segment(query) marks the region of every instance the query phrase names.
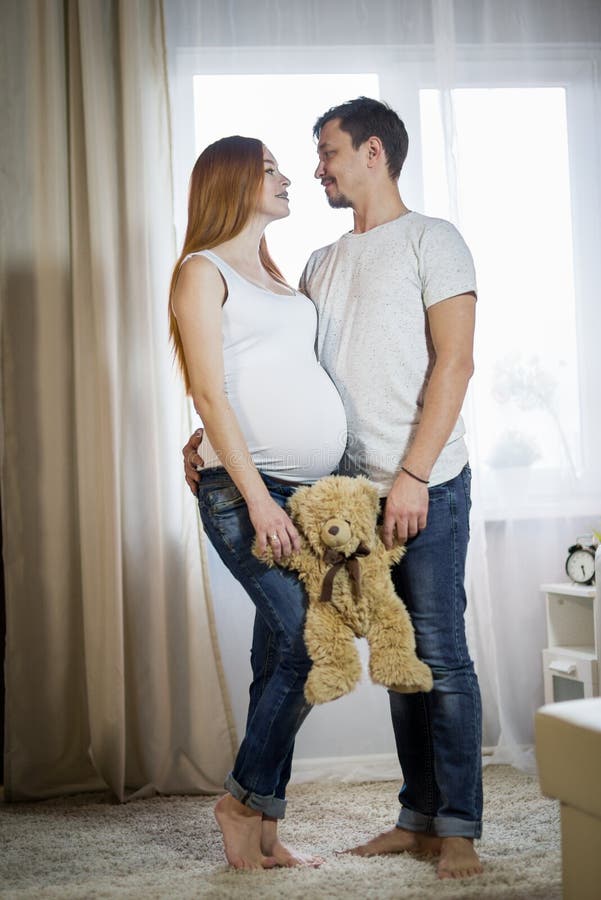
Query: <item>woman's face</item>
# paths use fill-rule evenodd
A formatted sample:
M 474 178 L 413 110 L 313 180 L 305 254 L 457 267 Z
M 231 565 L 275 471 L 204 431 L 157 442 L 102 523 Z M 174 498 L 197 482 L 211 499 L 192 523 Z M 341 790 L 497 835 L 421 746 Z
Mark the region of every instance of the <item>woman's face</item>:
M 289 216 L 289 206 L 287 189 L 291 183 L 289 179 L 279 171 L 277 162 L 273 154 L 264 145 L 263 150 L 264 174 L 263 185 L 259 200 L 258 213 L 266 216 L 271 221 Z

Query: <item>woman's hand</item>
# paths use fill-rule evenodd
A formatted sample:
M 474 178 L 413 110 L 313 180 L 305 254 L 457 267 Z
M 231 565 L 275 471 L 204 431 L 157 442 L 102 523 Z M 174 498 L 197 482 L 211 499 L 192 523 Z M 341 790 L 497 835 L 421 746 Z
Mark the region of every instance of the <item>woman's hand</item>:
M 288 556 L 291 552 L 300 550 L 301 544 L 299 534 L 292 521 L 287 514 L 268 494 L 266 498 L 248 504 L 249 515 L 256 533 L 258 550 L 263 555 L 269 543 L 275 560 Z

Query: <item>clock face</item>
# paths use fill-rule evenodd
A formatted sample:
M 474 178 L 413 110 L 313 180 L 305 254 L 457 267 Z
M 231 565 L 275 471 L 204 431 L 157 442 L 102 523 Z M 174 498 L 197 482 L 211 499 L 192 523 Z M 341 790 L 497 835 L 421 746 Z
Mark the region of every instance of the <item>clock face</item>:
M 570 578 L 577 583 L 581 584 L 585 584 L 592 580 L 595 572 L 595 559 L 591 552 L 585 549 L 578 549 L 569 554 L 566 564 L 566 571 Z

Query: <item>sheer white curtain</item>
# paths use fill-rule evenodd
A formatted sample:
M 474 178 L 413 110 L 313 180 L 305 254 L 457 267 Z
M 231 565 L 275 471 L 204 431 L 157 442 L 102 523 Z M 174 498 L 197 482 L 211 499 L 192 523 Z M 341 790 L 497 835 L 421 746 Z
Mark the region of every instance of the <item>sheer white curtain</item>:
M 596 457 L 600 432 L 593 387 L 599 376 L 598 340 L 584 323 L 595 313 L 591 295 L 600 273 L 598 255 L 583 234 L 601 236 L 598 203 L 583 200 L 588 190 L 597 199 L 601 193 L 601 169 L 598 155 L 590 154 L 586 146 L 599 126 L 599 85 L 596 74 L 601 52 L 601 10 L 586 3 L 506 4 L 433 1 L 432 9 L 450 217 L 461 227 L 481 264 L 481 300 L 476 350 L 477 374 L 467 402 L 471 463 L 476 472 L 468 576 L 470 603 L 468 623 L 483 689 L 486 743 L 496 746 L 491 760 L 533 768 L 532 725 L 534 712 L 542 700 L 541 648 L 547 643 L 540 583 L 566 580 L 563 568 L 567 547 L 578 534 L 589 533 L 601 513 L 600 479 Z M 489 179 L 506 183 L 507 195 L 497 194 L 489 213 L 476 221 L 465 170 L 473 159 L 464 133 L 466 93 L 485 92 L 488 105 L 509 88 L 514 111 L 499 128 L 491 117 L 479 123 L 480 129 L 494 128 L 496 139 L 507 141 L 503 162 L 511 178 L 490 166 Z M 554 152 L 548 145 L 537 159 L 527 144 L 537 136 L 520 119 L 521 95 L 538 94 L 529 101 L 543 131 L 545 93 L 565 90 L 566 128 L 556 136 L 566 142 L 566 185 L 562 184 L 560 171 L 551 172 L 543 157 Z M 530 194 L 538 199 L 540 221 L 547 214 L 555 232 L 565 228 L 558 256 L 551 260 L 547 234 L 526 228 L 519 208 L 536 209 Z M 510 225 L 514 235 L 504 234 L 494 225 L 497 218 Z M 559 291 L 549 282 L 547 272 L 561 284 Z M 553 320 L 563 315 L 563 333 Z M 575 422 L 575 406 L 580 408 L 581 420 Z
M 235 741 L 215 635 L 212 609 L 195 508 L 182 479 L 180 446 L 190 427 L 181 389 L 175 380 L 168 352 L 166 302 L 170 272 L 175 257 L 168 104 L 162 11 L 158 0 L 119 0 L 103 3 L 28 0 L 3 7 L 2 48 L 2 296 L 2 499 L 7 608 L 5 797 L 14 800 L 109 786 L 120 800 L 139 793 L 214 791 L 231 763 Z
M 601 122 L 598 74 L 601 57 L 601 7 L 585 0 L 507 0 L 396 0 L 296 2 L 285 0 L 271 3 L 204 0 L 164 0 L 171 91 L 174 95 L 176 216 L 181 216 L 184 183 L 194 155 L 192 75 L 320 74 L 324 78 L 314 117 L 342 98 L 335 96 L 328 78 L 335 73 L 377 73 L 380 96 L 399 111 L 410 132 L 410 152 L 401 180 L 401 192 L 408 206 L 455 221 L 474 252 L 480 282 L 477 369 L 466 408 L 475 485 L 468 578 L 470 639 L 484 695 L 484 745 L 496 749 L 492 758 L 530 767 L 534 710 L 543 702 L 541 652 L 546 638 L 540 583 L 562 579 L 566 547 L 601 519 L 601 484 L 597 459 L 601 438 L 596 390 L 601 378 L 597 302 L 601 275 L 598 248 L 601 244 L 601 169 L 598 138 Z M 389 753 L 393 747 L 383 699 L 366 686 L 324 714 L 317 709 L 304 725 L 297 744 L 298 757 Z M 272 95 L 264 85 L 237 112 L 247 122 L 249 106 L 270 109 L 281 133 L 292 131 L 303 103 L 301 83 L 277 109 Z M 243 678 L 236 641 L 248 641 L 250 612 L 242 633 L 233 633 L 222 607 L 219 624 L 230 682 Z M 309 255 L 316 226 L 309 220 L 295 228 L 294 186 L 301 195 L 310 190 L 293 171 L 293 215 L 284 225 L 297 255 Z M 216 592 L 235 590 L 216 563 L 212 571 Z M 557 164 L 564 176 L 543 174 L 559 145 L 564 153 Z M 527 91 L 560 90 L 543 121 L 543 95 Z M 528 223 L 556 222 L 548 235 Z M 278 155 L 277 127 L 269 139 Z M 474 184 L 475 161 L 482 181 Z M 539 119 L 539 134 L 528 124 Z M 228 121 L 236 122 L 235 104 Z M 242 722 L 242 703 L 235 713 Z

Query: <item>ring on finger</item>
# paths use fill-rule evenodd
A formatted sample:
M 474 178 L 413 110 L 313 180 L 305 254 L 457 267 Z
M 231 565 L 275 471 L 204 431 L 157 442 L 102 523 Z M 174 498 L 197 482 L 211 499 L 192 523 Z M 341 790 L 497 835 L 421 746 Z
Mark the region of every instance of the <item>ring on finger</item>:
M 270 535 L 269 535 L 268 539 L 272 542 L 280 542 L 280 540 L 277 534 L 278 533 L 274 533 Z

